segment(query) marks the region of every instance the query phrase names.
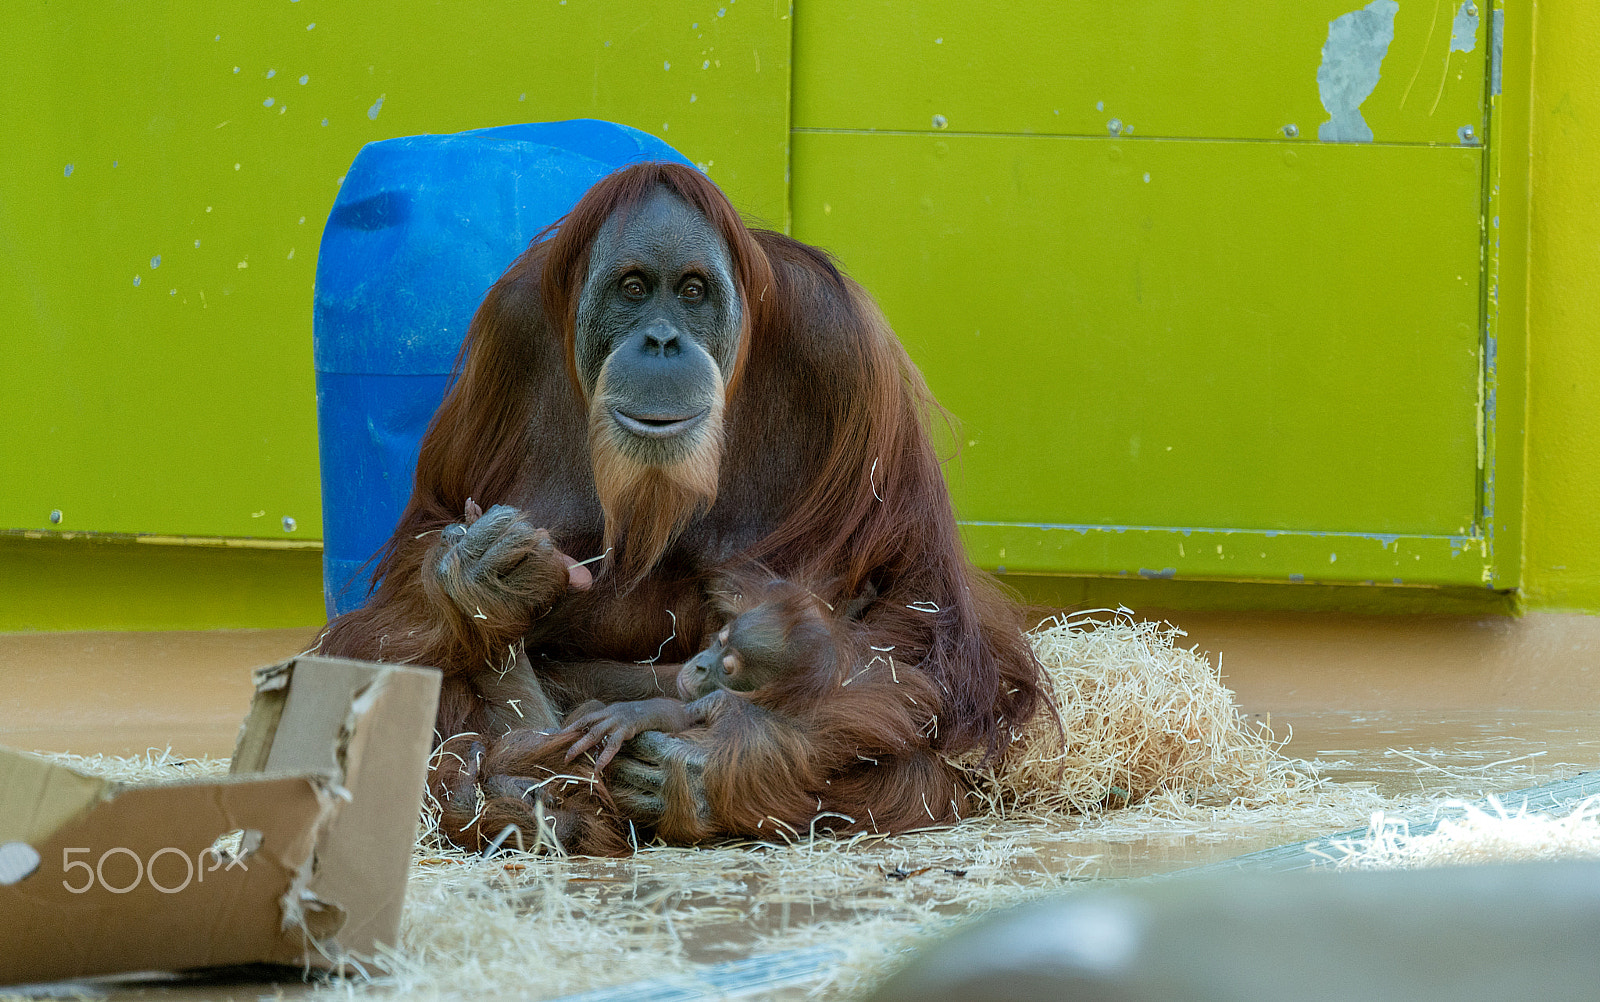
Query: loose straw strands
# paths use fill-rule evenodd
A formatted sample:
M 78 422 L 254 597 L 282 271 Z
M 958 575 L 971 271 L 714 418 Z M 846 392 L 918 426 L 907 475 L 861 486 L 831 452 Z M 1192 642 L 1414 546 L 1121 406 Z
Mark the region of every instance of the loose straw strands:
M 101 754 L 87 755 L 59 752 L 39 753 L 54 763 L 85 773 L 128 784 L 138 784 L 184 780 L 211 779 L 227 775 L 230 760 L 207 757 L 187 757 L 174 755 L 169 748 L 162 750 L 151 748 L 141 755 L 123 756 Z
M 1600 798 L 1590 798 L 1565 815 L 1506 811 L 1495 797 L 1488 800 L 1493 813 L 1470 803 L 1450 801 L 1442 806 L 1461 810 L 1460 817 L 1441 819 L 1432 831 L 1412 837 L 1405 821 L 1393 819 L 1381 811 L 1373 814 L 1366 837 L 1332 842 L 1330 851 L 1314 849 L 1343 869 L 1404 869 L 1456 865 L 1600 858 Z
M 1318 783 L 1311 765 L 1286 758 L 1269 730 L 1243 722 L 1216 670 L 1202 653 L 1175 645 L 1184 633 L 1171 625 L 1135 620 L 1126 609 L 1095 617 L 1090 614 L 1049 619 L 1029 635 L 1060 717 L 1061 729 L 1043 712 L 1018 732 L 997 766 L 983 766 L 977 753 L 956 761 L 996 811 L 1092 813 L 1178 795 L 1191 804 L 1259 806 L 1302 798 Z

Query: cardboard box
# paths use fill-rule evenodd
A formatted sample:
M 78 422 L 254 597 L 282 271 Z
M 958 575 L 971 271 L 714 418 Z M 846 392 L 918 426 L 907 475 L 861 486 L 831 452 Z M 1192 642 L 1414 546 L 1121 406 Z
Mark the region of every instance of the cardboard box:
M 177 971 L 256 962 L 330 968 L 351 957 L 366 963 L 379 946 L 396 940 L 430 751 L 440 676 L 436 670 L 303 656 L 255 672 L 256 690 L 227 778 L 133 786 L 83 774 L 27 753 L 0 748 L 0 986 L 132 971 Z

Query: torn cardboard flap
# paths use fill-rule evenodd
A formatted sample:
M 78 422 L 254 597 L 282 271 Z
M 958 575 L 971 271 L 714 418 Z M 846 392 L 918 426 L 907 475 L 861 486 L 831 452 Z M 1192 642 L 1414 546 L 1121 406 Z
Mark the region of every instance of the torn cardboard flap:
M 0 748 L 0 985 L 131 971 L 176 970 L 260 962 L 326 967 L 373 956 L 379 943 L 394 945 L 421 803 L 439 686 L 438 671 L 315 657 L 300 657 L 257 672 L 257 693 L 241 732 L 229 777 L 134 787 L 82 774 L 34 755 Z

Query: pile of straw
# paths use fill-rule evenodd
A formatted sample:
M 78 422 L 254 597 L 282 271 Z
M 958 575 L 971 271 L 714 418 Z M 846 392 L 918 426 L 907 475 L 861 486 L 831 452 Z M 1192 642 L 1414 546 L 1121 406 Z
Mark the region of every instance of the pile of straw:
M 1012 744 L 996 766 L 984 766 L 975 753 L 956 760 L 996 812 L 1093 813 L 1162 797 L 1202 804 L 1256 806 L 1283 802 L 1317 783 L 1310 765 L 1286 759 L 1268 727 L 1244 722 L 1216 668 L 1197 650 L 1176 645 L 1185 632 L 1169 624 L 1136 620 L 1126 608 L 1054 617 L 1028 634 L 1046 674 L 1061 726 L 1046 712 L 1012 735 Z
M 213 779 L 228 774 L 230 759 L 205 756 L 196 758 L 173 755 L 170 746 L 164 750 L 151 748 L 141 755 L 123 756 L 96 754 L 88 756 L 62 752 L 43 752 L 37 753 L 56 763 L 85 773 L 128 784 L 145 784 L 185 780 Z
M 1488 798 L 1494 814 L 1466 802 L 1450 801 L 1444 806 L 1462 811 L 1459 817 L 1442 819 L 1432 831 L 1412 837 L 1407 823 L 1376 811 L 1364 838 L 1333 841 L 1332 848 L 1341 855 L 1319 852 L 1333 859 L 1337 867 L 1353 869 L 1405 869 L 1455 865 L 1587 859 L 1600 859 L 1600 797 L 1587 799 L 1564 817 L 1523 810 L 1508 813 L 1494 797 Z

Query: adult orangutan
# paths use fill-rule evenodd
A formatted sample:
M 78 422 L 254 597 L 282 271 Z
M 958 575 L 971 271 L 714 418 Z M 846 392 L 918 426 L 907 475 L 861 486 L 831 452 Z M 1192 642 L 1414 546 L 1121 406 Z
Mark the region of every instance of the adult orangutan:
M 770 837 L 811 830 L 898 830 L 956 820 L 965 810 L 966 788 L 941 756 L 979 749 L 995 754 L 1041 704 L 1040 678 L 1016 611 L 963 555 L 940 465 L 922 421 L 937 407 L 872 300 L 820 251 L 773 232 L 747 229 L 722 192 L 694 169 L 648 162 L 602 179 L 546 238 L 538 239 L 488 292 L 465 337 L 459 376 L 423 439 L 412 498 L 375 571 L 376 590 L 364 607 L 332 621 L 319 643 L 323 653 L 439 666 L 445 673 L 431 786 L 450 837 L 474 847 L 515 826 L 531 840 L 542 824 L 570 851 L 613 854 L 650 835 L 685 844 L 720 835 Z M 707 646 L 727 622 L 729 603 L 713 593 L 758 566 L 809 591 L 845 654 L 808 664 L 803 643 L 787 653 L 788 713 L 776 714 L 747 698 L 682 734 L 641 733 L 595 777 L 564 761 L 563 717 L 585 701 L 622 702 L 675 693 L 680 664 Z M 605 555 L 593 574 L 575 558 Z

